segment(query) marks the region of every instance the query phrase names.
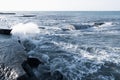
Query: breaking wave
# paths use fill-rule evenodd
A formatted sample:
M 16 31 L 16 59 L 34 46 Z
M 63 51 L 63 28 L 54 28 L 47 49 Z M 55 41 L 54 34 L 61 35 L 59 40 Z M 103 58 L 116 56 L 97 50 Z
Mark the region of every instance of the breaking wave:
M 32 69 L 38 80 L 120 80 L 120 76 L 119 78 L 120 72 L 120 44 L 119 42 L 120 36 L 119 34 L 120 30 L 119 26 L 120 24 L 112 21 L 108 21 L 101 20 L 104 22 L 98 21 L 96 16 L 92 22 L 91 17 L 90 18 L 89 16 L 90 20 L 83 22 L 85 21 L 79 21 L 79 18 L 77 18 L 71 15 L 72 16 L 66 16 L 68 17 L 62 16 L 52 15 L 50 14 L 43 16 L 36 14 L 37 16 L 34 18 L 28 18 L 32 16 L 28 16 L 24 19 L 20 17 L 18 18 L 23 19 L 23 22 L 16 19 L 14 20 L 18 20 L 18 24 L 12 26 L 12 38 L 9 38 L 0 40 L 0 55 L 1 53 L 0 60 L 0 79 L 3 80 L 13 80 L 22 75 L 25 73 L 21 66 L 22 62 L 28 57 L 34 57 L 38 59 L 45 64 L 40 64 L 37 68 L 33 69 Z M 83 17 L 84 20 L 87 17 Z M 30 21 L 35 21 L 36 23 L 35 23 Z M 39 25 L 35 24 L 39 23 Z M 103 16 L 102 19 L 104 18 Z M 73 20 L 75 19 L 76 21 Z M 96 20 L 97 22 L 94 21 Z M 29 22 L 27 23 L 24 22 Z M 46 24 L 44 25 L 41 24 Z
M 25 24 L 21 23 L 17 24 L 13 26 L 12 27 L 12 33 L 11 31 L 12 35 L 19 37 L 25 37 L 23 38 L 30 36 L 32 36 L 36 34 L 39 34 L 40 30 L 38 25 L 34 23 L 30 22 Z
M 29 52 L 27 53 L 32 56 L 37 57 L 47 64 L 43 65 L 40 65 L 38 68 L 38 74 L 40 79 L 48 79 L 50 78 L 51 80 L 55 79 L 56 80 L 85 80 L 99 80 L 103 79 L 108 80 L 116 79 L 117 77 L 120 78 L 116 75 L 120 75 L 118 74 L 120 73 L 115 71 L 118 70 L 119 70 L 119 63 L 120 63 L 119 56 L 120 56 L 119 54 L 115 54 L 113 50 L 106 47 L 107 48 L 100 48 L 102 49 L 95 47 L 84 47 L 76 45 L 75 45 L 68 43 L 48 41 L 41 41 L 43 42 L 38 42 L 40 43 Z M 108 51 L 105 49 L 109 49 L 110 52 L 106 52 Z M 46 74 L 47 77 L 46 78 L 44 74 Z M 117 69 L 115 70 L 113 68 L 113 67 Z M 42 57 L 45 56 L 47 57 Z M 28 46 L 27 48 L 29 48 Z M 110 69 L 110 73 L 109 71 Z

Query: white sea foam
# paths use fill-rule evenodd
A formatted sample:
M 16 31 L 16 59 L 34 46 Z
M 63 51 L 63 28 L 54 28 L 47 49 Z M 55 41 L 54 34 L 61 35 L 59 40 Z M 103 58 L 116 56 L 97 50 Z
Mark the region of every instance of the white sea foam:
M 106 23 L 100 26 L 101 27 L 113 26 L 113 22 L 104 22 Z
M 103 31 L 107 30 L 111 27 L 114 26 L 113 22 L 105 22 L 104 24 L 99 26 L 95 26 L 90 29 L 93 31 Z

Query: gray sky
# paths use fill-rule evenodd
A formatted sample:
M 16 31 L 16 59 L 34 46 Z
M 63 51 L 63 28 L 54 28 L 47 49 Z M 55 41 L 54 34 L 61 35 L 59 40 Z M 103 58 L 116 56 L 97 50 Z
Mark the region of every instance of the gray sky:
M 100 11 L 104 11 L 108 10 L 106 11 L 113 10 L 117 11 L 119 10 L 120 12 L 120 0 L 0 0 L 0 10 L 3 11 L 37 11 L 35 10 L 40 11 L 60 11 L 58 10 L 67 11 L 65 10 L 70 11 L 97 11 L 95 10 Z

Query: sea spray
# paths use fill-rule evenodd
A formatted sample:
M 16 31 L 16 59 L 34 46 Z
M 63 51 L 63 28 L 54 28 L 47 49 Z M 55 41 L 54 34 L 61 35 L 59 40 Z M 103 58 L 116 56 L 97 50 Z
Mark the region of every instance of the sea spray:
M 24 24 L 25 23 L 20 23 L 13 26 L 12 28 L 12 32 L 11 32 L 13 36 L 15 36 L 21 38 L 26 38 L 34 36 L 40 32 L 40 29 L 37 27 L 40 27 L 36 24 L 32 22 L 31 22 Z
M 120 15 L 116 14 L 116 12 L 110 12 L 110 16 L 108 12 L 103 12 L 103 14 L 98 16 L 99 12 L 92 12 L 93 15 L 91 15 L 91 11 L 81 15 L 81 12 L 77 12 L 77 14 L 73 12 L 68 13 L 64 12 L 61 12 L 65 15 L 60 15 L 62 14 L 58 12 L 48 13 L 43 15 L 43 13 L 35 12 L 37 16 L 35 17 L 37 18 L 25 18 L 14 16 L 6 17 L 12 24 L 15 23 L 21 22 L 21 24 L 26 25 L 22 23 L 33 21 L 39 24 L 40 33 L 36 33 L 38 34 L 37 37 L 35 31 L 32 30 L 33 33 L 24 33 L 22 29 L 20 35 L 16 33 L 12 33 L 12 36 L 15 36 L 20 38 L 21 44 L 23 44 L 28 53 L 29 56 L 36 57 L 38 58 L 46 64 L 44 65 L 39 65 L 39 66 L 36 70 L 35 74 L 37 74 L 39 78 L 39 80 L 120 80 L 120 76 L 119 78 L 120 72 L 120 43 L 119 41 L 120 37 L 119 33 L 120 31 L 120 27 L 119 21 L 120 23 Z M 69 30 L 69 26 L 63 25 L 65 23 L 78 25 L 80 24 L 86 26 L 82 26 L 82 29 L 78 29 L 78 30 L 75 29 Z M 9 62 L 12 62 L 17 60 L 21 61 L 22 56 L 20 59 L 17 58 L 21 56 L 22 55 L 17 54 L 16 56 L 16 60 L 14 60 L 13 59 L 11 54 L 6 56 L 12 57 L 10 58 L 13 60 Z M 96 22 L 97 23 L 104 22 L 104 24 L 103 25 L 88 27 L 85 25 L 92 25 Z M 0 44 L 2 49 L 6 49 L 7 46 L 3 46 Z M 11 44 L 16 47 L 17 45 L 10 42 L 6 44 Z M 27 40 L 21 40 L 21 38 L 27 38 Z M 50 22 L 53 20 L 56 20 L 55 23 Z M 9 80 L 9 76 L 5 79 Z M 19 49 L 17 49 L 17 51 L 22 51 Z M 5 69 L 5 73 L 7 76 L 7 73 Z M 4 38 L 0 40 L 4 41 Z M 3 44 L 5 44 L 4 42 L 0 42 Z M 14 64 L 9 63 L 12 65 Z M 108 16 L 105 15 L 108 14 Z M 118 22 L 117 24 L 115 23 Z M 48 25 L 50 24 L 51 26 Z M 5 59 L 0 59 L 3 60 Z

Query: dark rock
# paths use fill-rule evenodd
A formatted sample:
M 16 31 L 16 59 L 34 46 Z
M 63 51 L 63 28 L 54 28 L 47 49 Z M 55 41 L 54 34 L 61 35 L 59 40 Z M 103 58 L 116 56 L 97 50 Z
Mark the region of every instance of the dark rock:
M 74 26 L 76 30 L 87 29 L 93 27 L 92 25 L 74 25 Z
M 30 80 L 27 74 L 25 74 L 17 78 L 17 80 Z
M 22 67 L 26 73 L 26 74 L 23 75 L 17 78 L 17 80 L 38 80 L 34 72 L 33 73 L 33 69 L 38 67 L 39 64 L 42 64 L 42 62 L 41 62 L 36 58 L 27 58 L 27 60 L 22 63 Z
M 41 62 L 41 61 L 36 58 L 27 58 L 26 63 L 32 68 L 37 68 L 39 64 L 45 64 Z
M 24 61 L 22 64 L 22 67 L 26 73 L 29 77 L 35 76 L 33 71 L 31 67 L 27 62 L 28 61 Z
M 39 29 L 45 29 L 45 27 L 39 27 Z
M 33 71 L 31 66 L 29 65 L 27 61 L 25 61 L 22 63 L 22 67 L 26 73 L 26 74 L 23 75 L 17 78 L 17 80 L 38 80 Z
M 64 31 L 69 31 L 69 29 L 61 29 Z
M 0 12 L 1 15 L 15 15 L 17 13 L 8 13 Z
M 17 40 L 19 41 L 17 42 L 21 44 L 21 40 Z
M 11 34 L 11 30 L 13 29 L 0 29 L 0 34 L 9 35 Z
M 19 16 L 22 17 L 35 17 L 37 15 L 22 15 L 24 16 Z
M 98 22 L 94 23 L 94 26 L 100 26 L 104 24 L 103 22 Z

